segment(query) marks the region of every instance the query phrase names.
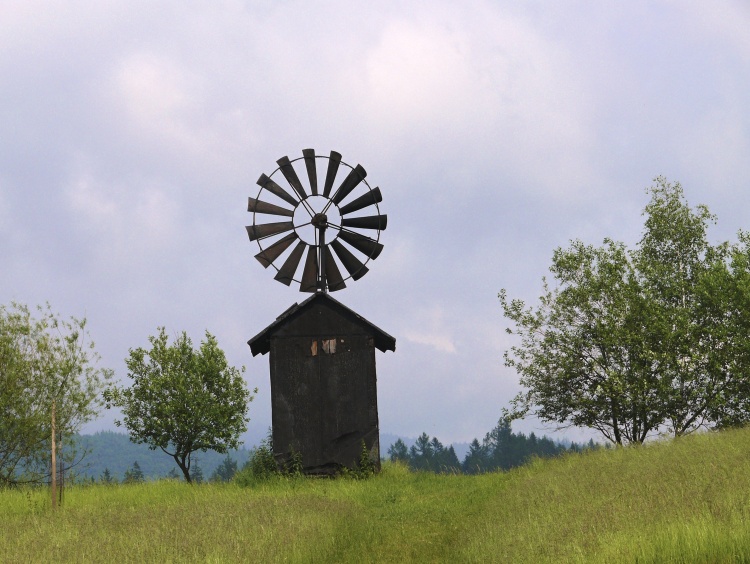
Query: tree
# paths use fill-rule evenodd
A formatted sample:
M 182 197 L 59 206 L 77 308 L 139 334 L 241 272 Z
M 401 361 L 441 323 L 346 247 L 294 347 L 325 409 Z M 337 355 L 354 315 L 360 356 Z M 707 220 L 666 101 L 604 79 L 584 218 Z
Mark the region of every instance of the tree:
M 124 473 L 123 483 L 127 484 L 134 483 L 141 483 L 145 481 L 145 478 L 143 473 L 138 462 L 136 460 L 130 469 L 126 470 L 125 475 Z
M 750 289 L 738 280 L 748 272 L 740 257 L 744 248 L 727 244 L 709 245 L 706 234 L 709 223 L 715 220 L 706 207 L 689 208 L 680 186 L 657 177 L 655 186 L 648 189 L 651 199 L 643 212 L 646 217 L 644 233 L 636 249 L 628 250 L 625 245 L 608 239 L 598 248 L 574 240 L 568 249 L 556 248 L 550 269 L 558 285 L 552 291 L 545 280 L 539 308 L 528 307 L 520 300 L 508 300 L 504 289 L 499 295 L 505 316 L 516 325 L 507 332 L 520 336 L 520 343 L 505 353 L 505 364 L 518 370 L 524 391 L 515 398 L 507 415 L 513 419 L 531 413 L 548 422 L 594 428 L 615 444 L 640 443 L 657 431 L 668 430 L 678 437 L 718 419 L 721 405 L 735 397 L 749 365 L 747 332 L 730 337 L 726 322 L 730 319 L 736 328 L 747 326 L 750 309 L 738 310 Z M 728 287 L 736 288 L 734 294 L 716 290 Z M 734 271 L 727 263 L 729 257 L 734 256 Z
M 461 465 L 455 452 L 455 448 L 451 445 L 446 448 L 443 448 L 436 453 L 434 464 L 434 471 L 438 473 L 459 473 L 461 470 Z
M 216 482 L 216 481 L 227 482 L 231 481 L 238 469 L 237 461 L 228 454 L 222 462 L 211 475 L 211 481 Z
M 108 485 L 113 483 L 114 482 L 114 478 L 113 478 L 109 469 L 105 467 L 105 469 L 100 478 L 100 482 Z
M 716 264 L 702 287 L 702 306 L 707 311 L 704 317 L 714 320 L 714 341 L 707 343 L 708 356 L 707 363 L 715 368 L 717 372 L 724 375 L 724 385 L 716 387 L 717 398 L 711 408 L 710 417 L 720 428 L 744 425 L 750 422 L 750 380 L 746 376 L 750 362 L 750 346 L 746 340 L 750 332 L 750 251 L 750 233 L 740 232 L 738 243 L 729 249 L 730 259 L 727 264 Z M 722 298 L 726 298 L 731 306 L 721 307 Z
M 389 447 L 387 452 L 389 456 L 389 460 L 393 461 L 397 461 L 408 462 L 409 458 L 409 451 L 406 445 L 403 440 L 400 438 Z
M 193 483 L 199 484 L 203 483 L 204 479 L 203 471 L 201 467 L 196 463 L 191 473 L 191 478 Z
M 488 457 L 487 449 L 480 444 L 476 438 L 470 443 L 469 450 L 462 464 L 462 469 L 464 473 L 471 474 L 477 474 L 488 470 Z
M 112 376 L 112 371 L 97 366 L 99 357 L 86 329 L 86 320 L 72 317 L 66 320 L 53 313 L 49 305 L 37 308 L 38 317 L 33 316 L 28 306 L 12 303 L 9 307 L 0 306 L 0 485 L 11 485 L 21 483 L 38 483 L 49 479 L 53 412 L 55 421 L 57 450 L 65 446 L 62 452 L 68 466 L 76 453 L 72 446 L 72 437 L 82 425 L 96 416 L 101 405 L 99 394 L 106 381 Z
M 556 249 L 551 269 L 560 286 L 551 291 L 544 280 L 544 294 L 538 309 L 527 308 L 521 300 L 508 301 L 504 289 L 499 295 L 505 316 L 516 324 L 515 334 L 520 335 L 521 343 L 505 353 L 505 365 L 516 369 L 521 376 L 521 385 L 528 389 L 513 400 L 510 418 L 522 417 L 531 410 L 544 421 L 594 428 L 615 443 L 642 442 L 663 420 L 650 401 L 652 392 L 659 387 L 641 336 L 649 330 L 644 325 L 648 318 L 636 274 L 624 245 L 605 239 L 605 246 L 598 249 L 575 240 L 569 249 Z
M 107 407 L 120 407 L 123 413 L 123 419 L 115 421 L 116 425 L 126 425 L 134 442 L 147 444 L 152 450 L 160 449 L 174 459 L 188 483 L 191 483 L 191 456 L 194 452 L 212 450 L 224 454 L 240 445 L 239 437 L 247 428 L 247 409 L 254 396 L 247 390 L 242 377 L 244 366 L 241 370 L 229 365 L 214 336 L 207 332 L 198 350 L 194 350 L 191 340 L 184 331 L 170 346 L 165 330 L 162 326 L 157 335 L 149 337 L 151 349 L 130 349 L 126 362 L 129 377 L 134 381 L 130 388 L 111 386 L 104 393 Z
M 460 472 L 461 465 L 452 445 L 447 448 L 435 437 L 431 439 L 426 433 L 422 433 L 408 451 L 405 444 L 400 438 L 388 450 L 391 460 L 405 460 L 412 469 L 437 473 Z
M 718 393 L 728 383 L 727 374 L 720 365 L 712 362 L 712 349 L 725 347 L 727 336 L 724 317 L 732 310 L 726 295 L 702 292 L 725 267 L 730 245 L 726 242 L 713 247 L 707 241 L 707 227 L 716 220 L 706 206 L 699 205 L 694 210 L 687 207 L 680 184 L 672 185 L 658 178 L 657 185 L 650 189 L 651 199 L 644 212 L 646 217 L 644 233 L 637 250 L 633 253 L 634 263 L 641 277 L 643 292 L 650 304 L 649 332 L 646 340 L 660 383 L 658 397 L 669 430 L 676 436 L 683 435 L 706 424 Z
M 430 438 L 424 431 L 416 440 L 409 450 L 409 462 L 412 469 L 419 470 L 430 470 L 432 467 L 432 463 L 435 452 L 433 444 L 430 439 Z

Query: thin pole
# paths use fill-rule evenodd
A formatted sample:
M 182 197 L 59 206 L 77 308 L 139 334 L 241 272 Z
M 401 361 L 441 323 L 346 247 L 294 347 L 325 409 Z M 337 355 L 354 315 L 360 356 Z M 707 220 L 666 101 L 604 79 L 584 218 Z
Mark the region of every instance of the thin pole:
M 319 237 L 319 242 L 320 246 L 319 251 L 319 290 L 325 292 L 327 291 L 326 284 L 326 271 L 325 266 L 326 256 L 325 233 L 326 225 L 324 224 L 319 227 L 320 234 Z
M 64 499 L 65 481 L 64 477 L 65 467 L 64 457 L 61 456 L 59 463 L 59 470 L 60 474 L 59 475 L 60 479 L 58 501 L 59 499 L 59 506 L 62 506 Z M 59 441 L 59 443 L 62 443 L 62 436 Z
M 56 425 L 55 418 L 56 402 L 52 401 L 51 418 L 51 489 L 52 509 L 55 510 L 57 506 L 57 476 L 56 453 Z

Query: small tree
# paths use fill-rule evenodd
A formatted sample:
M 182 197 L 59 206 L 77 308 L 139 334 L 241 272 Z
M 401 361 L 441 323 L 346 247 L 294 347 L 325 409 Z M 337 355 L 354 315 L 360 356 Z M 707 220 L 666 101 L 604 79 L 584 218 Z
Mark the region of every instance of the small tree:
M 426 432 L 423 432 L 416 440 L 409 450 L 409 458 L 410 466 L 414 469 L 427 471 L 432 469 L 432 464 L 435 453 L 434 446 Z
M 147 444 L 152 450 L 159 448 L 174 459 L 188 483 L 192 483 L 191 468 L 191 456 L 194 452 L 212 450 L 223 453 L 240 446 L 239 436 L 247 429 L 247 409 L 254 396 L 248 391 L 242 378 L 244 370 L 229 366 L 224 353 L 219 347 L 214 336 L 207 332 L 198 350 L 194 350 L 190 339 L 184 331 L 170 346 L 165 330 L 162 326 L 157 336 L 149 337 L 152 349 L 132 348 L 126 362 L 133 385 L 128 388 L 112 386 L 104 392 L 107 408 L 116 406 L 122 409 L 124 419 L 114 421 L 118 426 L 124 424 L 134 442 Z
M 269 430 L 267 437 L 261 441 L 260 445 L 252 451 L 250 457 L 243 468 L 243 472 L 253 480 L 266 480 L 280 473 L 280 469 L 275 459 L 273 452 L 272 432 Z
M 396 442 L 389 447 L 387 452 L 391 461 L 400 461 L 408 463 L 409 459 L 409 452 L 408 448 L 404 442 L 400 437 Z
M 103 484 L 109 484 L 107 485 L 114 483 L 114 480 L 108 467 L 105 467 L 104 471 L 100 478 L 100 482 Z
M 193 483 L 200 484 L 204 482 L 204 477 L 202 468 L 196 463 L 191 473 L 191 476 Z
M 145 481 L 145 478 L 143 473 L 138 462 L 136 460 L 130 469 L 126 470 L 124 476 L 123 483 L 127 484 L 134 483 L 141 483 Z
M 356 468 L 345 469 L 345 475 L 348 475 L 354 479 L 361 480 L 367 479 L 375 475 L 376 471 L 376 467 L 375 463 L 371 457 L 371 453 L 362 439 L 361 444 L 360 456 Z
M 481 473 L 488 470 L 489 464 L 489 455 L 486 448 L 475 438 L 471 443 L 467 454 L 462 464 L 462 469 L 464 473 L 471 474 Z
M 434 462 L 434 471 L 437 473 L 457 473 L 461 472 L 461 464 L 455 452 L 455 448 L 451 445 L 438 451 L 437 450 Z
M 37 317 L 24 305 L 13 303 L 8 307 L 0 305 L 0 486 L 22 483 L 40 483 L 50 478 L 50 462 L 53 442 L 57 443 L 54 452 L 62 448 L 62 455 L 68 466 L 75 453 L 71 439 L 82 425 L 96 416 L 101 405 L 100 392 L 105 383 L 112 375 L 112 371 L 98 367 L 99 357 L 87 332 L 85 319 L 61 319 L 49 306 L 37 308 Z M 52 436 L 53 419 L 55 431 L 54 442 Z
M 232 480 L 238 469 L 237 461 L 233 459 L 230 455 L 227 455 L 220 465 L 211 475 L 211 481 L 217 482 L 215 481 L 227 482 Z

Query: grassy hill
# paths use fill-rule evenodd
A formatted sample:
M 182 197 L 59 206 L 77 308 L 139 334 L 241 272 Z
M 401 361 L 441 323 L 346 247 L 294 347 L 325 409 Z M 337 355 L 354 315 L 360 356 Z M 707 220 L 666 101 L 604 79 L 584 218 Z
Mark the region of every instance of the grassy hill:
M 710 433 L 634 448 L 599 451 L 536 462 L 510 472 L 472 476 L 410 473 L 401 466 L 386 465 L 380 475 L 368 481 L 280 479 L 250 489 L 233 484 L 191 486 L 167 481 L 128 486 L 81 486 L 67 491 L 64 508 L 52 515 L 44 491 L 0 491 L 0 551 L 4 561 L 123 562 L 168 561 L 235 562 L 244 561 L 351 562 L 750 562 L 750 429 L 720 433 Z

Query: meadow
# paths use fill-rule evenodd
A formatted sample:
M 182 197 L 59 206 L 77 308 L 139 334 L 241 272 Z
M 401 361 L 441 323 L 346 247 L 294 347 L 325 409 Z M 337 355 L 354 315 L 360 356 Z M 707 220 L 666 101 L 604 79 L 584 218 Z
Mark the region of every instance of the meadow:
M 368 480 L 277 478 L 245 488 L 234 483 L 191 486 L 172 480 L 129 485 L 92 485 L 67 488 L 63 507 L 52 513 L 46 489 L 0 491 L 0 553 L 3 562 L 600 562 L 750 562 L 750 428 L 654 442 L 645 446 L 570 454 L 556 459 L 538 460 L 509 472 L 473 476 L 415 473 L 397 464 L 385 464 L 382 473 Z

